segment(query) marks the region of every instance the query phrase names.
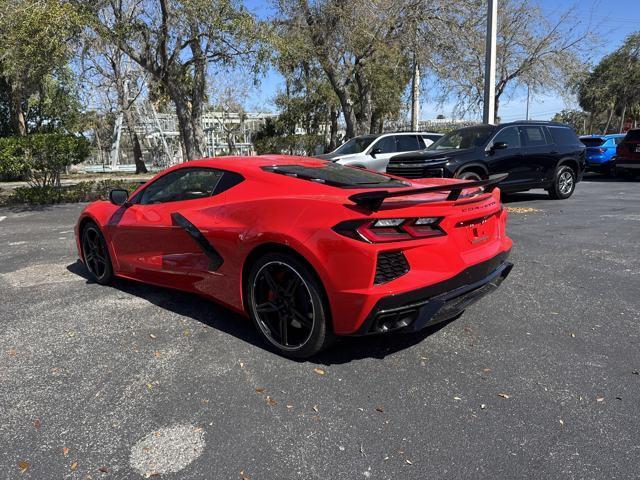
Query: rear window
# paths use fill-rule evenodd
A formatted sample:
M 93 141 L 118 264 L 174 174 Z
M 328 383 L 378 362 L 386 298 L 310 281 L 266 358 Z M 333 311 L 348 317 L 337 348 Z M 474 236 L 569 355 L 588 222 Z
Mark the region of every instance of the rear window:
M 554 142 L 558 145 L 574 145 L 579 144 L 579 140 L 577 136 L 574 131 L 569 128 L 559 127 L 549 127 L 548 129 L 552 136 Z
M 376 173 L 361 169 L 328 162 L 320 167 L 312 167 L 300 165 L 278 165 L 261 167 L 266 171 L 325 184 L 332 186 L 343 188 L 390 188 L 411 186 L 408 182 L 404 182 L 385 175 Z
M 629 130 L 627 134 L 624 139 L 626 141 L 636 141 L 640 140 L 640 129 L 635 129 L 637 130 Z
M 581 138 L 580 140 L 585 146 L 590 147 L 597 147 L 601 146 L 604 142 L 604 139 L 600 138 Z

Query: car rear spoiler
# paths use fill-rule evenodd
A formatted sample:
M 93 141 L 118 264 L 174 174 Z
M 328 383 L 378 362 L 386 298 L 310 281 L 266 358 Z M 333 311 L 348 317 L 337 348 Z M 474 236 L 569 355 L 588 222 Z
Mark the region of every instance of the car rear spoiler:
M 488 179 L 476 181 L 466 181 L 457 183 L 405 190 L 392 191 L 384 190 L 376 190 L 358 193 L 350 196 L 349 199 L 359 206 L 366 208 L 371 211 L 378 211 L 386 199 L 396 197 L 401 197 L 426 193 L 439 192 L 450 192 L 446 200 L 451 201 L 457 200 L 463 190 L 478 187 L 484 187 L 484 192 L 490 192 L 494 190 L 499 183 L 508 177 L 508 173 L 490 175 Z

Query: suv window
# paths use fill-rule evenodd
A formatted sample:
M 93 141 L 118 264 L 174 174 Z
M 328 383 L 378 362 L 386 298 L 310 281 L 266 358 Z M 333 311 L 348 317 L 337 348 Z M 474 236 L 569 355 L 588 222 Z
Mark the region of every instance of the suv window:
M 515 148 L 520 148 L 521 144 L 520 140 L 520 136 L 517 127 L 509 127 L 502 130 L 495 136 L 493 140 L 493 144 L 500 142 L 506 142 L 508 149 Z
M 397 151 L 395 138 L 393 136 L 389 136 L 381 139 L 376 143 L 374 144 L 373 149 L 380 149 L 380 153 L 393 153 Z
M 417 136 L 413 135 L 396 135 L 397 145 L 397 152 L 404 152 L 420 150 L 422 149 L 418 141 Z
M 208 197 L 212 195 L 224 172 L 207 168 L 183 168 L 164 175 L 144 189 L 140 197 L 139 203 L 143 205 L 196 199 Z
M 525 126 L 520 128 L 525 146 L 533 147 L 534 146 L 543 146 L 548 145 L 543 131 L 541 127 L 533 126 Z
M 590 147 L 598 147 L 604 144 L 604 139 L 596 137 L 589 137 L 587 138 L 581 138 L 580 140 L 585 146 Z
M 572 129 L 564 127 L 555 127 L 551 126 L 553 127 L 548 127 L 549 132 L 550 132 L 554 142 L 558 145 L 574 145 L 579 143 L 579 139 Z
M 634 130 L 629 130 L 623 140 L 627 141 L 632 140 L 632 141 L 636 141 L 640 140 L 640 129 L 636 129 Z
M 624 139 L 624 137 L 616 137 L 612 140 L 614 140 L 616 146 L 620 144 Z

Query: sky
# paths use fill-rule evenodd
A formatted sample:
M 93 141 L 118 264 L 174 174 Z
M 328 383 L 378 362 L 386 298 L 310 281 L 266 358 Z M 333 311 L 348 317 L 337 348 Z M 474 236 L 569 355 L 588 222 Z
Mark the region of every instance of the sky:
M 583 23 L 590 25 L 599 38 L 599 46 L 592 53 L 591 63 L 596 63 L 602 57 L 619 47 L 626 36 L 640 30 L 640 0 L 536 0 L 531 3 L 538 3 L 550 20 L 575 4 L 578 14 L 584 13 Z M 284 88 L 284 81 L 277 71 L 271 69 L 251 91 L 246 103 L 249 109 L 263 111 L 276 111 L 273 100 L 278 91 Z M 537 95 L 530 98 L 529 113 L 531 119 L 548 120 L 556 113 L 566 108 L 576 108 L 575 100 L 564 99 L 556 93 L 550 93 L 546 95 Z M 509 99 L 501 99 L 499 115 L 503 121 L 511 121 L 525 118 L 526 108 L 526 91 Z M 421 119 L 433 119 L 439 114 L 451 117 L 453 105 L 437 105 L 429 97 L 428 92 L 424 92 L 421 113 Z M 253 0 L 245 0 L 245 6 L 263 19 L 272 13 L 269 1 Z

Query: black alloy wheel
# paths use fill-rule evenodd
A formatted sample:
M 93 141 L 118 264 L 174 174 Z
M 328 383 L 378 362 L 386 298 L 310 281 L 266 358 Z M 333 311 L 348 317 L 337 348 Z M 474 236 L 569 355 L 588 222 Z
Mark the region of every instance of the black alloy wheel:
M 277 253 L 265 255 L 253 265 L 248 281 L 248 302 L 249 312 L 262 337 L 284 355 L 296 358 L 305 358 L 315 354 L 327 346 L 332 337 L 327 320 L 328 312 L 319 281 L 306 265 L 292 255 Z
M 82 250 L 84 263 L 94 280 L 100 284 L 107 284 L 112 280 L 113 272 L 111 261 L 104 237 L 95 223 L 91 222 L 84 227 L 82 233 Z

